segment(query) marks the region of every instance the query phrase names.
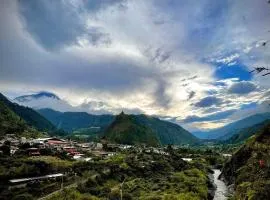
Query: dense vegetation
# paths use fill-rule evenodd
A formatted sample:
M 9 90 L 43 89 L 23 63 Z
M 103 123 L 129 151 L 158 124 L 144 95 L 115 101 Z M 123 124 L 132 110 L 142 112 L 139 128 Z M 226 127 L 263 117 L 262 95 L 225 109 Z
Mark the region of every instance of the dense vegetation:
M 109 127 L 105 132 L 104 136 L 111 141 L 120 143 L 125 144 L 135 144 L 142 143 L 150 145 L 154 145 L 179 144 L 177 145 L 184 144 L 193 144 L 199 140 L 186 130 L 175 124 L 157 119 L 158 118 L 151 117 L 144 115 L 127 115 L 123 113 L 117 116 L 115 120 Z
M 210 131 L 204 132 L 194 132 L 195 135 L 200 138 L 207 139 L 211 139 L 226 140 L 233 136 L 235 134 L 242 129 L 247 128 L 252 126 L 263 122 L 268 119 L 270 119 L 270 113 L 268 112 L 264 113 L 262 113 L 256 114 L 234 122 L 227 125 L 223 127 L 215 129 Z
M 168 155 L 164 155 L 156 154 L 152 152 L 148 153 L 144 152 L 139 153 L 135 151 L 130 151 L 125 153 L 123 152 L 106 160 L 97 160 L 94 164 L 78 163 L 76 166 L 75 170 L 79 175 L 85 171 L 91 172 L 88 177 L 84 182 L 78 184 L 76 188 L 65 190 L 51 197 L 51 199 L 108 199 L 112 200 L 120 199 L 122 188 L 123 199 L 131 199 L 172 200 L 176 199 L 185 200 L 199 200 L 208 199 L 208 186 L 211 184 L 207 175 L 208 171 L 208 167 L 195 161 L 192 163 L 188 163 L 182 160 L 179 154 L 172 152 Z
M 114 120 L 114 116 L 110 115 L 92 115 L 85 112 L 60 112 L 50 109 L 41 109 L 37 111 L 49 120 L 58 128 L 70 133 L 79 129 L 84 128 L 95 127 L 99 127 L 102 129 L 107 126 Z
M 17 115 L 0 99 L 0 137 L 2 137 L 6 135 L 7 134 L 14 134 L 18 136 L 32 137 L 36 137 L 40 135 L 40 133 L 36 130 L 27 125 L 25 121 L 20 117 Z
M 195 144 L 199 143 L 199 140 L 189 132 L 178 125 L 170 122 L 158 119 L 159 118 L 152 117 L 145 115 L 134 115 L 135 118 L 138 123 L 146 126 L 151 128 L 156 134 L 157 136 L 159 141 L 163 144 L 174 144 L 178 145 L 185 144 Z
M 261 200 L 270 199 L 270 163 L 270 124 L 267 125 L 253 137 L 250 138 L 233 156 L 230 161 L 225 164 L 222 175 L 225 177 L 229 184 L 234 184 L 235 192 L 235 199 L 239 200 L 243 200 L 247 199 L 252 200 Z
M 208 175 L 211 172 L 210 165 L 219 163 L 219 155 L 212 151 L 194 150 L 185 148 L 176 150 L 171 147 L 162 150 L 163 153 L 154 152 L 153 149 L 141 149 L 136 147 L 122 151 L 117 151 L 115 155 L 104 159 L 95 156 L 91 162 L 76 161 L 70 160 L 70 158 L 56 151 L 52 152 L 49 149 L 41 151 L 42 155 L 37 157 L 28 157 L 26 151 L 22 150 L 27 148 L 27 144 L 22 149 L 13 156 L 4 156 L 0 158 L 0 199 L 35 199 L 39 197 L 44 196 L 54 191 L 59 190 L 47 199 L 63 199 L 67 200 L 82 199 L 106 199 L 113 200 L 120 199 L 122 188 L 123 199 L 149 199 L 154 200 L 158 199 L 163 200 L 169 199 L 192 200 L 202 200 L 211 199 L 211 194 L 208 189 L 214 189 Z M 65 173 L 64 182 L 65 189 L 61 191 L 61 179 L 51 179 L 40 181 L 29 182 L 23 187 L 10 187 L 9 179 L 40 176 L 53 173 Z M 192 162 L 185 162 L 182 157 L 194 152 L 194 157 Z
M 116 116 L 115 120 L 114 121 L 108 128 L 105 132 L 104 137 L 111 142 L 123 144 L 135 145 L 136 144 L 145 144 L 151 146 L 155 146 L 159 145 L 159 143 L 158 139 L 152 129 L 146 126 L 139 124 L 134 117 L 135 116 L 127 115 L 122 112 L 120 115 Z
M 37 111 L 52 122 L 56 127 L 61 128 L 68 132 L 73 136 L 76 135 L 80 138 L 88 135 L 90 137 L 87 139 L 96 139 L 102 136 L 104 132 L 110 125 L 114 120 L 116 116 L 110 115 L 93 115 L 83 112 L 64 112 L 64 113 L 52 110 L 53 109 L 42 109 Z M 199 142 L 197 138 L 184 129 L 178 125 L 173 123 L 161 120 L 155 117 L 151 117 L 146 115 L 132 115 L 133 120 L 137 125 L 146 127 L 151 129 L 152 132 L 154 132 L 161 144 L 178 144 L 176 145 L 185 144 L 195 144 Z M 98 132 L 90 127 L 100 127 Z
M 18 178 L 22 178 L 33 177 L 56 173 L 60 172 L 65 173 L 69 172 L 64 178 L 64 183 L 69 184 L 74 182 L 74 176 L 71 172 L 72 172 L 72 167 L 74 162 L 67 160 L 59 159 L 56 155 L 52 156 L 42 156 L 34 158 L 23 156 L 22 155 L 16 156 L 11 157 L 0 157 L 0 177 L 1 181 L 0 186 L 0 199 L 8 200 L 12 199 L 23 199 L 28 200 L 35 199 L 40 196 L 54 191 L 61 188 L 61 179 L 55 179 L 57 180 L 50 179 L 42 181 L 35 181 L 29 182 L 23 187 L 9 187 L 12 186 L 9 182 L 10 179 Z
M 10 109 L 12 111 L 21 118 L 30 126 L 32 126 L 36 128 L 37 130 L 42 131 L 55 131 L 56 129 L 54 125 L 44 117 L 32 109 L 27 107 L 21 106 L 15 103 L 10 102 L 5 96 L 0 93 L 0 102 Z
M 257 124 L 254 125 L 246 128 L 240 129 L 240 130 L 235 132 L 233 136 L 232 136 L 228 139 L 224 141 L 221 142 L 227 144 L 232 144 L 241 143 L 248 139 L 250 137 L 257 133 L 257 132 L 270 122 L 270 120 L 265 120 L 264 122 Z

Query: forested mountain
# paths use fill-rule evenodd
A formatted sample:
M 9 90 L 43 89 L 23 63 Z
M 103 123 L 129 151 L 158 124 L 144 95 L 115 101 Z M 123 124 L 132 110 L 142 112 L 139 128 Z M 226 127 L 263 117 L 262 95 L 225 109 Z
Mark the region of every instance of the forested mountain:
M 100 129 L 103 129 L 111 124 L 114 119 L 114 115 L 92 115 L 85 112 L 59 112 L 52 109 L 41 109 L 37 111 L 51 122 L 59 129 L 62 129 L 67 132 L 71 132 L 82 128 L 96 127 L 100 127 Z
M 115 120 L 109 127 L 105 132 L 105 137 L 112 141 L 127 144 L 141 143 L 152 144 L 159 144 L 163 145 L 170 144 L 195 144 L 199 140 L 190 133 L 189 132 L 177 125 L 172 123 L 160 120 L 157 118 L 151 117 L 144 115 L 127 115 L 122 113 L 117 116 Z
M 55 131 L 56 129 L 54 125 L 44 117 L 34 110 L 30 108 L 22 106 L 19 105 L 8 100 L 5 96 L 0 93 L 0 101 L 8 108 L 21 118 L 30 126 L 32 126 L 36 128 L 37 130 L 42 131 Z
M 177 144 L 175 145 L 184 144 L 194 144 L 199 142 L 199 140 L 189 132 L 180 126 L 176 124 L 166 121 L 158 119 L 158 118 L 145 115 L 135 115 L 135 119 L 139 122 L 137 123 L 150 127 L 156 134 L 159 140 L 162 144 Z
M 15 113 L 6 105 L 4 101 L 2 101 L 3 97 L 0 93 L 1 97 L 0 104 L 0 137 L 2 137 L 6 135 L 7 134 L 15 134 L 16 136 L 35 137 L 39 135 L 40 133 L 33 128 L 29 127 L 24 120 Z
M 113 122 L 107 129 L 104 134 L 104 137 L 111 142 L 113 142 L 123 144 L 128 144 L 132 145 L 137 144 L 144 144 L 152 146 L 156 146 L 160 144 L 159 143 L 157 136 L 150 127 L 144 125 L 139 123 L 133 115 L 127 115 L 122 112 L 120 115 L 116 116 L 115 120 Z
M 270 119 L 270 113 L 268 112 L 264 113 L 261 113 L 250 116 L 240 120 L 236 121 L 225 126 L 220 128 L 209 131 L 203 132 L 194 132 L 193 134 L 198 137 L 204 139 L 213 139 L 224 140 L 228 139 L 235 134 L 237 134 L 238 131 L 244 128 L 247 128 L 260 123 L 268 119 Z
M 51 92 L 46 91 L 43 91 L 35 93 L 19 96 L 13 99 L 13 102 L 18 103 L 18 104 L 23 106 L 30 107 L 36 110 L 38 109 L 42 109 L 49 108 L 53 109 L 57 111 L 71 111 L 75 109 L 77 109 L 76 108 L 72 106 L 67 102 L 59 97 L 55 94 Z
M 51 109 L 41 109 L 37 111 L 49 120 L 56 126 L 68 132 L 71 132 L 92 127 L 100 127 L 100 135 L 114 120 L 116 116 L 110 115 L 92 115 L 85 112 L 61 112 L 55 111 Z M 157 139 L 163 144 L 193 144 L 199 141 L 197 138 L 184 129 L 178 125 L 173 123 L 161 120 L 157 118 L 145 115 L 132 115 L 133 120 L 137 125 L 144 126 L 151 129 L 152 131 L 156 133 Z
M 239 143 L 243 142 L 247 139 L 255 134 L 267 124 L 270 123 L 270 120 L 266 120 L 263 122 L 246 128 L 240 129 L 241 130 L 235 132 L 235 134 L 228 139 L 224 141 L 224 143 L 231 144 Z
M 270 165 L 270 123 L 269 123 L 261 129 L 255 136 L 250 138 L 231 158 L 225 165 L 222 172 L 222 176 L 227 180 L 228 184 L 234 184 L 235 192 L 235 199 L 240 200 L 250 199 L 259 200 L 270 199 L 270 173 L 269 169 Z

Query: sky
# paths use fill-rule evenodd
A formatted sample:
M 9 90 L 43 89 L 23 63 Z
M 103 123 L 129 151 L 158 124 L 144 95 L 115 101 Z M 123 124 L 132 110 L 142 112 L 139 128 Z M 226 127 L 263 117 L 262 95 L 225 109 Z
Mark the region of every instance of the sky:
M 220 127 L 235 120 L 257 113 L 270 111 L 270 77 L 248 73 L 255 67 L 261 66 L 269 67 L 270 55 L 270 4 L 265 0 L 200 0 L 97 0 L 0 0 L 0 91 L 11 98 L 40 91 L 48 91 L 54 93 L 70 105 L 79 107 L 89 113 L 117 113 L 122 110 L 135 114 L 142 113 L 156 116 L 182 125 L 189 130 L 206 130 Z

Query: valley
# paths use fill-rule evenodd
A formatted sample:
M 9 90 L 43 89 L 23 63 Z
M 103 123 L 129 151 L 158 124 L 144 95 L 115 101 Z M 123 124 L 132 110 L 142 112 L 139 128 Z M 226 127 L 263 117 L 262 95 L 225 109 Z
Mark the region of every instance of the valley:
M 1 94 L 0 105 L 1 114 L 0 177 L 2 181 L 0 188 L 0 199 L 40 199 L 44 200 L 63 199 L 105 199 L 116 200 L 120 199 L 175 200 L 204 200 L 247 199 L 262 199 L 268 198 L 268 192 L 259 186 L 267 184 L 269 164 L 268 144 L 270 140 L 268 113 L 262 114 L 253 126 L 250 122 L 245 128 L 242 122 L 250 119 L 248 118 L 223 128 L 230 137 L 211 140 L 200 139 L 178 125 L 148 115 L 130 115 L 122 112 L 118 115 L 92 115 L 80 112 L 61 112 L 50 109 L 35 110 L 11 102 Z M 250 179 L 247 171 L 261 178 L 258 179 Z M 258 115 L 251 118 L 258 118 Z
M 0 0 L 0 200 L 270 200 L 270 27 L 270 0 L 82 0 Z

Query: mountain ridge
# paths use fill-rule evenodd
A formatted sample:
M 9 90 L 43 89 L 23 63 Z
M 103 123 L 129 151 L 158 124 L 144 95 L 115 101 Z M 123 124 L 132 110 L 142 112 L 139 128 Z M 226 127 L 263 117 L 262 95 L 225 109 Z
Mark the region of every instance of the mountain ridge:
M 42 131 L 51 131 L 56 130 L 55 126 L 48 120 L 37 112 L 31 108 L 22 106 L 18 104 L 12 102 L 7 99 L 4 95 L 0 93 L 0 101 L 12 111 L 21 118 L 30 126 L 32 126 L 36 128 L 37 130 Z
M 238 151 L 234 153 L 230 159 L 225 164 L 222 170 L 221 177 L 225 179 L 229 185 L 234 184 L 235 193 L 234 194 L 235 199 L 270 199 L 270 194 L 269 190 L 270 186 L 270 172 L 269 174 L 270 158 L 269 154 L 270 150 L 270 123 L 267 123 L 264 127 L 259 130 L 256 134 L 248 139 L 241 147 Z
M 109 125 L 112 121 L 113 121 L 114 117 L 113 115 L 93 115 L 86 112 L 64 112 L 56 111 L 52 109 L 48 108 L 44 109 L 40 109 L 36 111 L 38 112 L 50 121 L 58 128 L 60 128 L 70 133 L 75 130 L 79 129 L 80 128 L 87 128 L 91 126 L 97 126 L 101 128 L 102 129 Z
M 122 112 L 122 113 L 116 116 L 115 119 L 109 126 L 105 131 L 104 136 L 105 139 L 116 143 L 132 145 L 140 144 L 144 144 L 152 146 L 158 146 L 159 142 L 157 137 L 150 127 L 140 124 L 133 115 L 127 115 Z
M 52 122 L 56 127 L 61 128 L 70 133 L 78 129 L 83 128 L 95 127 L 99 126 L 102 133 L 114 120 L 116 116 L 110 115 L 92 115 L 88 113 L 84 112 L 63 112 L 55 111 L 52 109 L 41 109 L 37 111 Z M 142 115 L 133 115 L 136 122 L 141 126 L 141 125 L 149 127 L 157 134 L 158 138 L 162 143 L 167 144 L 194 144 L 200 141 L 194 136 L 186 130 L 180 126 L 171 122 L 165 121 L 158 118 L 141 114 Z
M 233 122 L 220 128 L 209 131 L 201 132 L 193 132 L 193 134 L 199 138 L 204 139 L 210 139 L 225 140 L 234 135 L 234 132 L 236 132 L 241 129 L 249 127 L 253 125 L 255 125 L 262 122 L 267 119 L 270 119 L 270 112 L 266 112 L 264 113 L 259 113 Z M 225 138 L 221 138 L 225 136 L 226 135 L 230 135 L 229 137 Z

